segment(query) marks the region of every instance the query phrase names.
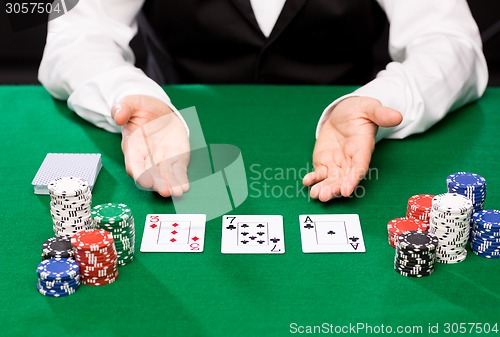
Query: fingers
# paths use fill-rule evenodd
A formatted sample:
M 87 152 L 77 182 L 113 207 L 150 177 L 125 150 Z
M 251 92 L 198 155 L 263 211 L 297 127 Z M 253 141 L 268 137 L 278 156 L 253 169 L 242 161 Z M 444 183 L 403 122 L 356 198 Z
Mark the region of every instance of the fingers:
M 173 196 L 178 197 L 189 190 L 189 183 L 187 173 L 187 167 L 186 163 L 180 162 L 176 162 L 172 164 L 172 160 L 167 160 L 160 163 L 156 163 L 151 166 L 151 162 L 149 158 L 140 157 L 133 153 L 128 152 L 126 159 L 126 164 L 127 172 L 135 181 L 138 185 L 147 190 L 152 190 L 164 197 L 169 197 Z
M 368 118 L 372 121 L 379 126 L 384 127 L 393 127 L 399 125 L 403 119 L 402 114 L 398 111 L 389 107 L 383 106 L 379 106 L 375 108 L 368 111 Z
M 324 202 L 340 197 L 340 185 L 338 180 L 332 178 L 328 178 L 323 181 L 316 184 L 311 188 L 310 194 L 311 198 L 315 199 L 319 199 L 320 201 Z
M 111 113 L 112 117 L 117 125 L 122 126 L 128 123 L 132 115 L 134 110 L 133 109 L 129 104 L 123 102 L 117 104 L 112 107 Z
M 148 174 L 144 174 L 148 169 L 151 165 L 146 165 L 144 152 L 145 154 L 146 151 L 141 143 L 136 140 L 134 142 L 134 138 L 140 138 L 133 134 L 133 136 L 122 139 L 122 148 L 124 155 L 125 165 L 127 174 L 131 177 L 140 185 L 147 189 L 152 188 L 153 184 L 152 177 Z
M 189 183 L 187 172 L 187 163 L 181 161 L 173 164 L 173 174 L 177 182 L 178 182 L 182 192 L 181 194 L 186 192 L 188 191 L 190 186 Z
M 368 169 L 371 157 L 371 151 L 369 147 L 364 148 L 359 148 L 357 152 L 355 152 L 352 158 L 351 165 L 348 171 L 343 178 L 342 183 L 340 187 L 340 192 L 342 196 L 346 197 L 350 196 L 358 185 L 360 181 L 364 178 Z
M 163 171 L 162 169 L 157 167 L 152 173 L 152 177 L 154 182 L 153 190 L 157 192 L 159 194 L 164 197 L 169 197 L 174 195 L 174 190 L 169 183 L 170 182 L 165 175 L 158 173 Z
M 325 179 L 327 176 L 328 171 L 326 166 L 320 165 L 322 166 L 316 167 L 314 171 L 309 173 L 304 176 L 303 181 L 303 185 L 308 186 L 310 186 L 319 182 Z
M 156 191 L 161 195 L 165 197 L 179 197 L 189 190 L 189 183 L 187 173 L 187 164 L 179 161 L 166 160 L 149 169 L 148 172 L 152 179 L 153 183 L 152 189 Z
M 313 172 L 311 172 L 304 177 L 304 181 L 308 183 L 311 182 L 311 184 L 303 184 L 306 186 L 312 186 L 310 192 L 310 196 L 314 199 L 318 199 L 324 202 L 341 196 L 340 193 L 340 188 L 342 177 L 341 169 L 332 165 L 328 167 L 323 165 L 316 168 Z M 305 178 L 309 175 L 308 179 Z

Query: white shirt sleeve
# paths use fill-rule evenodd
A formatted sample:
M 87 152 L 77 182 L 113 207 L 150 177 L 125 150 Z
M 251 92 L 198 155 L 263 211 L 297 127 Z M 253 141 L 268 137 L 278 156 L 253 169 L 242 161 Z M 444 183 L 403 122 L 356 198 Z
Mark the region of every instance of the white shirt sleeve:
M 137 32 L 136 17 L 145 0 L 86 0 L 80 2 L 69 12 L 49 22 L 46 46 L 39 70 L 39 80 L 52 95 L 56 98 L 68 101 L 68 106 L 83 118 L 106 130 L 113 132 L 121 132 L 121 127 L 117 126 L 111 116 L 111 107 L 126 95 L 147 95 L 155 97 L 163 101 L 184 121 L 162 88 L 139 69 L 134 66 L 134 56 L 129 44 Z
M 336 100 L 325 109 L 318 124 L 317 133 L 337 103 L 350 96 L 367 96 L 377 99 L 384 105 L 400 111 L 403 116 L 403 121 L 399 126 L 391 128 L 379 128 L 377 139 L 385 138 L 403 138 L 409 135 L 425 131 L 451 111 L 481 96 L 486 88 L 488 77 L 487 65 L 482 50 L 482 45 L 478 29 L 465 0 L 424 0 L 412 1 L 390 0 L 377 0 L 385 11 L 390 24 L 389 51 L 393 61 L 370 82 L 352 93 Z

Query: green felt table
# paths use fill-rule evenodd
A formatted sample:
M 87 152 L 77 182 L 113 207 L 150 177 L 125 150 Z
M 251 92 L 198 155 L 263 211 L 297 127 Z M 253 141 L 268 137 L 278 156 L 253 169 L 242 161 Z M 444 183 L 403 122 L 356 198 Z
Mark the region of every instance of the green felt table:
M 420 279 L 403 277 L 392 269 L 394 249 L 387 244 L 386 224 L 390 219 L 405 215 L 407 197 L 421 193 L 438 194 L 446 191 L 445 176 L 456 171 L 471 171 L 484 175 L 489 185 L 485 208 L 500 208 L 499 141 L 500 117 L 500 88 L 488 88 L 482 99 L 452 113 L 424 134 L 412 136 L 404 140 L 384 140 L 378 143 L 371 164 L 370 174 L 356 191 L 356 197 L 324 203 L 309 199 L 294 172 L 303 174 L 310 167 L 316 123 L 324 107 L 335 98 L 351 91 L 352 87 L 270 86 L 195 86 L 164 87 L 178 108 L 196 106 L 207 143 L 233 144 L 241 149 L 247 173 L 249 197 L 230 214 L 281 214 L 284 218 L 286 253 L 282 255 L 225 255 L 221 253 L 221 216 L 206 223 L 205 251 L 199 254 L 167 253 L 140 253 L 139 248 L 147 213 L 175 213 L 172 201 L 138 189 L 125 172 L 119 135 L 106 132 L 81 119 L 39 86 L 0 86 L 2 160 L 1 165 L 2 195 L 1 199 L 0 256 L 1 336 L 285 336 L 299 334 L 309 327 L 318 326 L 335 330 L 358 326 L 360 334 L 390 329 L 422 327 L 422 335 L 428 335 L 429 325 L 439 327 L 439 335 L 445 335 L 446 323 L 465 323 L 500 324 L 498 305 L 500 301 L 500 261 L 481 258 L 471 253 L 463 264 L 438 265 L 433 276 Z M 34 195 L 31 181 L 48 152 L 102 154 L 103 167 L 93 191 L 93 203 L 122 202 L 130 205 L 136 220 L 136 260 L 121 269 L 119 279 L 111 285 L 99 287 L 82 286 L 74 295 L 63 298 L 48 298 L 37 293 L 35 268 L 40 261 L 41 243 L 53 234 L 47 195 Z M 298 218 L 299 214 L 338 214 L 359 213 L 367 253 L 351 254 L 302 254 Z

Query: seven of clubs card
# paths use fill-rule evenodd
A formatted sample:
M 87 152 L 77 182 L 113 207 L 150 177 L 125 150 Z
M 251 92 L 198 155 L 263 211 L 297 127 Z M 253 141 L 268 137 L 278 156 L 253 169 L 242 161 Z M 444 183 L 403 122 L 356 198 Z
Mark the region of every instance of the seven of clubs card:
M 141 252 L 202 252 L 204 248 L 204 242 L 206 218 L 206 214 L 147 214 L 141 248 Z
M 222 218 L 222 239 L 221 252 L 225 254 L 281 254 L 285 253 L 283 225 L 283 217 L 280 215 L 224 215 Z
M 302 242 L 302 249 L 304 253 L 318 253 L 341 252 L 366 252 L 360 224 L 359 217 L 357 214 L 336 214 L 334 215 L 300 215 L 299 217 Z

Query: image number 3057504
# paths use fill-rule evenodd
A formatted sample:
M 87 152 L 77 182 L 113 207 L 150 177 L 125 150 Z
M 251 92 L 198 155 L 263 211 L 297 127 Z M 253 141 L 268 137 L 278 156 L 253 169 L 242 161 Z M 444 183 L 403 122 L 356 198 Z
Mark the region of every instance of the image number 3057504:
M 57 18 L 65 14 L 73 9 L 78 4 L 79 0 L 38 0 L 34 1 L 20 0 L 6 0 L 5 3 L 4 10 L 8 18 L 10 28 L 12 32 L 17 32 L 45 24 L 49 21 Z

